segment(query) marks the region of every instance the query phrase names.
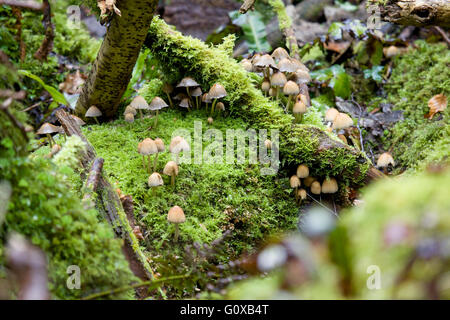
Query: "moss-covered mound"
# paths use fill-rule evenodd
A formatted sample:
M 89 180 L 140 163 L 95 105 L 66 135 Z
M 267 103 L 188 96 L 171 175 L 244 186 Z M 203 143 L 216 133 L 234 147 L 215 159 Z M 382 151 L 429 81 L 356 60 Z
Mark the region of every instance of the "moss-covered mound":
M 448 107 L 444 112 L 436 114 L 431 121 L 424 117 L 429 111 L 428 102 L 434 95 L 443 94 L 450 98 L 450 52 L 445 44 L 430 44 L 423 41 L 416 42 L 417 48 L 395 59 L 392 75 L 386 87 L 388 95 L 388 102 L 394 104 L 397 110 L 403 110 L 405 120 L 397 124 L 385 137 L 387 149 L 392 148 L 394 158 L 402 169 L 407 168 L 423 168 L 432 161 L 438 161 L 447 160 L 450 154 L 450 126 L 449 119 L 450 111 Z

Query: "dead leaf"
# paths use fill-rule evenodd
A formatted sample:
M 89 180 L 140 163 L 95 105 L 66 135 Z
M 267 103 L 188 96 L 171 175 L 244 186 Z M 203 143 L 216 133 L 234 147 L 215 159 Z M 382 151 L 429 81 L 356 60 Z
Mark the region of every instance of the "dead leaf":
M 68 74 L 64 82 L 59 84 L 59 89 L 62 91 L 72 95 L 73 94 L 81 93 L 81 88 L 87 78 L 87 76 L 83 74 L 78 70 L 76 72 L 72 74 Z
M 447 107 L 447 98 L 446 96 L 442 94 L 438 94 L 433 97 L 428 101 L 428 105 L 430 110 L 428 114 L 424 116 L 426 117 L 424 118 L 432 119 L 434 115 L 438 112 L 440 112 L 444 111 Z
M 341 53 L 347 50 L 351 44 L 350 41 L 340 42 L 329 41 L 324 43 L 324 48 L 331 51 L 339 53 Z

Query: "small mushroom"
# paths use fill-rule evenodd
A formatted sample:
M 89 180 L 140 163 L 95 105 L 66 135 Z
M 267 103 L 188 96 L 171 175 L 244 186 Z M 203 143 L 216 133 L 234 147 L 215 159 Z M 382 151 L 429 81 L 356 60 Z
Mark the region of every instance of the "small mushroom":
M 253 66 L 250 60 L 246 59 L 243 59 L 240 63 L 243 68 L 248 72 L 252 72 L 253 70 Z
M 268 95 L 269 91 L 271 87 L 270 81 L 269 80 L 265 80 L 262 82 L 261 89 L 265 94 L 266 95 Z
M 54 144 L 51 149 L 50 153 L 49 153 L 48 157 L 51 158 L 55 155 L 61 150 L 61 146 L 57 144 Z
M 163 170 L 163 174 L 171 176 L 171 185 L 174 186 L 175 184 L 175 178 L 178 174 L 179 172 L 179 168 L 175 161 L 169 161 L 165 166 Z
M 220 113 L 225 111 L 225 106 L 223 102 L 219 102 L 216 104 L 216 108 L 219 112 L 219 116 L 220 114 Z
M 152 139 L 148 138 L 147 138 L 138 144 L 138 151 L 143 157 L 143 165 L 145 170 L 145 156 L 148 156 L 148 172 L 150 172 L 151 164 L 150 166 L 151 161 L 150 158 L 151 154 L 155 154 L 158 153 L 158 149 L 155 143 Z
M 307 176 L 306 179 L 305 177 L 303 182 L 306 187 L 311 187 L 312 183 L 317 180 L 316 178 L 311 176 Z
M 59 133 L 60 131 L 60 127 L 53 125 L 49 123 L 44 123 L 38 130 L 36 133 L 36 134 L 41 135 L 46 135 L 47 138 L 51 148 L 52 148 L 54 144 L 56 144 L 51 135 L 53 133 Z
M 215 83 L 211 88 L 208 94 L 209 98 L 214 100 L 213 101 L 211 112 L 211 116 L 213 115 L 216 103 L 217 103 L 217 100 L 226 96 L 227 96 L 227 93 L 225 89 L 221 84 L 217 83 Z
M 75 119 L 76 124 L 81 127 L 82 126 L 86 124 L 82 119 L 74 115 L 70 115 L 70 116 L 74 121 Z
M 302 164 L 297 167 L 296 174 L 299 178 L 307 178 L 309 175 L 309 169 L 307 165 Z
M 195 102 L 197 110 L 199 107 L 199 101 L 202 96 L 202 91 L 200 87 L 195 88 L 191 93 L 191 96 L 194 97 L 195 97 Z
M 287 83 L 287 79 L 285 75 L 281 72 L 276 72 L 271 76 L 270 80 L 271 86 L 275 87 L 276 89 L 276 94 L 275 94 L 278 100 L 280 89 L 282 87 Z
M 308 71 L 301 69 L 297 69 L 290 77 L 290 79 L 300 85 L 301 84 L 306 84 L 310 82 L 311 82 L 311 77 Z
M 184 100 L 183 98 L 179 104 L 179 106 L 183 108 L 187 108 L 189 112 L 190 110 L 190 108 L 191 104 L 189 98 L 184 98 Z
M 166 94 L 171 108 L 173 108 L 173 103 L 171 99 L 170 95 L 173 91 L 174 90 L 172 85 L 169 83 L 165 83 L 162 88 L 162 91 Z
M 148 186 L 153 189 L 152 190 L 153 195 L 155 195 L 156 191 L 156 188 L 163 185 L 163 180 L 160 174 L 156 172 L 155 172 L 151 174 L 148 180 Z
M 189 89 L 193 87 L 198 87 L 199 85 L 193 78 L 189 77 L 184 77 L 177 86 L 178 87 L 182 87 L 186 88 L 187 93 L 189 98 L 190 101 L 191 99 L 191 94 Z
M 386 153 L 381 154 L 378 159 L 377 162 L 377 167 L 386 169 L 389 165 L 395 166 L 395 162 L 392 156 L 389 152 L 384 152 Z
M 299 67 L 298 64 L 293 61 L 289 58 L 285 58 L 279 61 L 277 66 L 280 72 L 284 72 L 291 73 L 295 72 L 298 68 Z
M 289 54 L 288 53 L 284 48 L 280 47 L 278 47 L 273 51 L 271 55 L 273 59 L 277 62 L 285 58 L 289 58 Z
M 301 188 L 302 189 L 298 189 L 297 194 L 297 199 L 301 201 L 305 200 L 307 196 L 306 190 Z
M 213 119 L 212 117 L 208 117 L 207 120 L 208 124 L 211 125 L 212 125 L 214 120 Z
M 269 150 L 273 149 L 272 148 L 272 141 L 268 139 L 267 138 L 264 142 L 265 147 Z
M 158 153 L 156 153 L 154 161 L 154 167 L 153 165 L 154 171 L 156 171 L 157 166 L 157 162 L 159 153 L 164 151 L 165 149 L 165 145 L 162 139 L 158 138 L 157 137 L 154 141 L 157 147 Z
M 209 96 L 208 93 L 204 93 L 202 96 L 202 102 L 206 103 L 205 104 L 206 110 L 208 109 L 208 103 L 211 103 L 212 101 Z
M 334 122 L 339 113 L 339 111 L 337 109 L 333 108 L 329 108 L 325 114 L 325 120 L 328 122 Z
M 179 161 L 179 154 L 182 152 L 188 152 L 190 151 L 190 147 L 186 140 L 182 137 L 181 136 L 177 136 L 173 138 L 169 146 L 169 151 L 172 153 L 177 155 L 176 162 L 178 165 Z
M 314 183 L 313 181 L 310 187 L 312 193 L 318 195 L 322 194 L 321 193 L 321 185 L 318 181 L 314 181 Z
M 126 113 L 124 116 L 124 120 L 129 123 L 133 123 L 134 121 L 134 115 L 131 113 Z
M 345 129 L 352 126 L 353 125 L 353 121 L 351 117 L 344 113 L 339 113 L 334 120 L 332 125 L 332 129 L 336 130 Z
M 270 68 L 272 67 L 276 67 L 276 64 L 274 60 L 270 55 L 266 54 L 265 54 L 255 61 L 253 65 L 257 68 L 263 69 L 262 70 L 265 77 L 269 77 L 270 75 Z
M 175 206 L 170 209 L 168 213 L 167 220 L 171 223 L 175 224 L 175 230 L 174 241 L 177 242 L 179 237 L 179 225 L 180 223 L 184 223 L 186 219 L 185 216 L 184 212 L 181 207 L 177 206 Z
M 299 86 L 294 82 L 290 80 L 288 81 L 287 81 L 283 88 L 283 93 L 289 97 L 288 100 L 286 107 L 289 111 L 289 107 L 293 97 L 298 95 L 300 91 L 300 90 Z
M 167 103 L 162 99 L 159 97 L 154 97 L 151 102 L 149 106 L 149 109 L 153 111 L 156 111 L 154 126 L 156 128 L 158 120 L 158 114 L 161 109 L 168 107 Z
M 332 178 L 328 178 L 323 181 L 321 189 L 321 192 L 325 194 L 332 194 L 337 192 L 338 190 L 338 185 L 336 179 Z
M 307 109 L 306 104 L 305 104 L 301 101 L 299 101 L 295 103 L 293 109 L 293 113 L 297 123 L 299 123 L 301 122 L 303 118 L 303 113 L 304 115 L 307 111 Z
M 294 190 L 294 194 L 297 201 L 297 191 L 299 186 L 300 188 L 301 182 L 297 175 L 292 175 L 290 179 L 290 185 Z
M 98 117 L 102 116 L 102 112 L 95 106 L 91 106 L 87 111 L 86 110 L 85 117 L 93 117 L 97 124 L 99 124 L 97 117 Z
M 130 105 L 137 110 L 139 110 L 140 116 L 142 120 L 143 118 L 143 114 L 142 110 L 149 110 L 149 106 L 147 102 L 143 96 L 137 95 L 132 101 Z
M 134 116 L 136 116 L 137 112 L 135 108 L 133 106 L 129 105 L 125 108 L 124 113 L 125 116 L 127 113 L 131 113 Z

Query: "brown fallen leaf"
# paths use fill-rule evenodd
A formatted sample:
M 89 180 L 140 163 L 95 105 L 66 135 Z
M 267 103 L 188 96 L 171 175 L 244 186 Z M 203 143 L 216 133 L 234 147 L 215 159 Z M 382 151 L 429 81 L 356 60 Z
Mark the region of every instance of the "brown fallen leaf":
M 347 50 L 350 47 L 351 43 L 350 41 L 340 42 L 329 41 L 324 43 L 324 48 L 331 51 L 339 53 L 343 53 L 342 52 Z
M 76 72 L 72 74 L 68 74 L 64 82 L 59 84 L 59 88 L 60 90 L 69 94 L 74 94 L 81 93 L 81 88 L 87 78 L 87 76 L 83 74 L 78 70 Z
M 439 94 L 434 96 L 428 101 L 428 105 L 430 110 L 428 114 L 424 116 L 426 117 L 424 118 L 432 119 L 434 115 L 438 112 L 440 112 L 444 111 L 447 107 L 447 98 L 444 94 Z

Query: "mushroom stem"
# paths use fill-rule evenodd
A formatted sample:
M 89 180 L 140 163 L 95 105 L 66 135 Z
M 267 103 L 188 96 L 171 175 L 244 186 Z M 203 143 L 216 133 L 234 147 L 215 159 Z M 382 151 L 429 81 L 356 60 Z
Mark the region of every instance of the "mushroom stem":
M 171 185 L 174 186 L 175 184 L 175 176 L 174 172 L 171 176 Z
M 166 93 L 167 96 L 169 101 L 170 107 L 173 108 L 173 103 L 169 94 L 170 93 Z
M 277 85 L 276 90 L 276 99 L 278 102 L 279 98 L 280 86 L 279 88 Z
M 97 118 L 98 117 L 94 117 L 94 119 L 98 126 L 100 124 Z
M 156 129 L 158 121 L 158 116 L 159 110 L 156 110 L 155 120 L 154 122 L 154 126 Z
M 174 241 L 177 242 L 178 242 L 179 232 L 179 228 L 178 224 L 175 224 L 175 230 Z
M 156 172 L 157 163 L 158 157 L 158 153 L 156 153 L 153 166 L 154 170 L 152 171 Z
M 214 99 L 211 110 L 211 116 L 213 116 L 215 107 L 217 100 L 218 99 Z
M 294 114 L 295 119 L 296 121 L 294 122 L 299 123 L 302 121 L 303 115 L 304 114 L 300 114 L 300 113 L 298 114 Z
M 140 117 L 141 121 L 143 118 L 143 113 L 141 109 L 139 109 Z
M 193 103 L 191 95 L 189 89 L 189 87 L 186 87 L 186 90 L 190 101 L 193 106 Z
M 50 134 L 46 134 L 48 140 L 50 145 L 50 148 L 54 147 L 53 146 L 53 142 L 52 138 Z
M 286 107 L 286 110 L 289 111 L 290 110 L 290 106 L 292 99 L 292 95 L 289 95 L 288 100 Z
M 155 196 L 156 194 L 156 187 L 152 187 L 152 195 Z

